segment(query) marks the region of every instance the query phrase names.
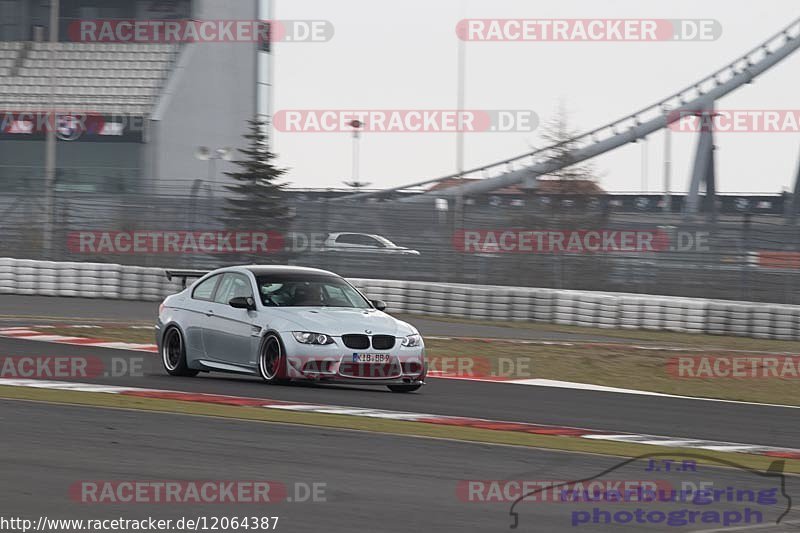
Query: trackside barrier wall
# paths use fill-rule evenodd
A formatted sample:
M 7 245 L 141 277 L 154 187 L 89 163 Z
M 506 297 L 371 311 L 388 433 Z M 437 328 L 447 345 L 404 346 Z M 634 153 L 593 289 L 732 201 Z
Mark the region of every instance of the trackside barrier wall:
M 488 286 L 376 279 L 351 279 L 369 298 L 384 300 L 392 312 L 486 320 L 527 321 L 591 327 L 659 330 L 793 340 L 800 340 L 800 306 L 783 305 L 634 294 L 560 290 L 529 287 Z M 18 294 L 156 301 L 181 290 L 181 280 L 167 280 L 163 269 L 99 263 L 69 263 L 0 258 L 0 294 Z

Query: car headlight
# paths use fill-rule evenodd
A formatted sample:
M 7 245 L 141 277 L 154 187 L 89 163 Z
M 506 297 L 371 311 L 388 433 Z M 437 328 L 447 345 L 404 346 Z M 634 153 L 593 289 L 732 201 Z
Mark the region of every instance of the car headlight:
M 413 334 L 407 336 L 403 338 L 401 342 L 401 346 L 406 347 L 419 347 L 422 343 L 422 337 L 418 334 Z
M 291 333 L 297 341 L 303 344 L 327 345 L 334 343 L 333 338 L 329 335 L 312 332 L 295 331 Z

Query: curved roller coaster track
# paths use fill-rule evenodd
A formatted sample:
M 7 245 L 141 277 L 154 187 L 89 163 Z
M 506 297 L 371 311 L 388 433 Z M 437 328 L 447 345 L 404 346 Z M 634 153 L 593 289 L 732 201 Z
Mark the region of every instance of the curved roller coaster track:
M 553 173 L 561 169 L 604 154 L 622 146 L 645 138 L 687 115 L 707 113 L 713 108 L 716 101 L 750 82 L 791 55 L 800 47 L 800 17 L 785 28 L 747 53 L 697 82 L 649 106 L 603 126 L 581 134 L 569 140 L 541 148 L 518 156 L 473 168 L 463 172 L 386 189 L 343 196 L 336 200 L 352 200 L 373 196 L 382 196 L 456 178 L 475 176 L 483 178 L 445 188 L 440 188 L 433 192 L 404 197 L 402 201 L 430 201 L 434 195 L 438 198 L 450 198 L 487 192 Z M 552 155 L 563 144 L 572 148 L 566 154 Z

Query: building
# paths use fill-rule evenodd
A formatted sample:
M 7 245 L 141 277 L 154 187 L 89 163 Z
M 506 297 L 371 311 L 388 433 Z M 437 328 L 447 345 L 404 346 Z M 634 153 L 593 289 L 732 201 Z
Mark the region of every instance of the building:
M 197 180 L 216 180 L 230 163 L 201 160 L 195 156 L 198 147 L 241 147 L 247 121 L 258 113 L 258 36 L 248 39 L 213 38 L 187 41 L 183 32 L 170 39 L 154 30 L 169 22 L 181 30 L 201 21 L 259 21 L 258 0 L 60 0 L 58 32 L 59 44 L 49 44 L 49 1 L 36 0 L 0 0 L 0 168 L 0 188 L 17 189 L 31 186 L 44 176 L 46 128 L 54 120 L 57 130 L 56 191 L 165 193 L 191 189 Z M 122 31 L 131 27 L 146 29 L 142 34 Z

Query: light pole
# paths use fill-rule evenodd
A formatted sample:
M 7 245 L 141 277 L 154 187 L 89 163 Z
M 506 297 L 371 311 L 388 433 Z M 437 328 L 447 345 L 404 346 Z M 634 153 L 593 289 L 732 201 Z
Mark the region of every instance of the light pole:
M 259 2 L 258 11 L 258 19 L 267 26 L 266 34 L 261 37 L 267 40 L 261 42 L 259 49 L 256 54 L 257 70 L 257 114 L 263 118 L 266 130 L 268 147 L 272 148 L 274 144 L 273 136 L 274 132 L 273 116 L 274 110 L 275 43 L 273 39 L 275 33 L 274 20 L 277 0 L 266 0 Z M 263 21 L 264 3 L 266 3 L 266 22 Z
M 45 213 L 43 247 L 48 260 L 51 256 L 54 224 L 54 192 L 56 172 L 56 117 L 55 101 L 56 81 L 55 67 L 50 69 L 49 89 L 50 119 L 47 123 L 45 150 L 45 180 L 44 187 Z M 49 54 L 51 63 L 55 65 L 56 43 L 58 44 L 60 0 L 50 0 L 50 12 L 49 33 L 50 49 Z
M 456 163 L 458 178 L 458 192 L 455 202 L 455 208 L 453 214 L 453 229 L 454 233 L 462 228 L 463 222 L 464 197 L 462 189 L 464 174 L 464 134 L 462 120 L 462 114 L 464 110 L 465 102 L 466 51 L 466 35 L 458 35 L 457 68 L 457 104 L 458 124 L 456 136 Z M 463 3 L 462 5 L 462 15 L 463 13 Z
M 459 179 L 463 178 L 464 164 L 464 133 L 461 121 L 461 114 L 463 113 L 465 102 L 465 78 L 466 60 L 465 55 L 466 51 L 464 38 L 459 37 L 458 42 L 457 67 L 457 101 L 458 125 L 456 135 L 456 166 Z
M 352 171 L 352 182 L 359 183 L 360 163 L 359 150 L 360 130 L 363 126 L 362 122 L 354 118 L 348 125 L 353 128 L 353 148 Z
M 228 161 L 232 160 L 233 154 L 233 149 L 228 147 L 222 148 L 218 148 L 213 150 L 204 146 L 199 146 L 195 152 L 195 158 L 202 161 L 208 161 L 209 165 L 208 182 L 212 192 L 216 189 L 216 177 L 217 173 L 216 162 L 220 160 Z

